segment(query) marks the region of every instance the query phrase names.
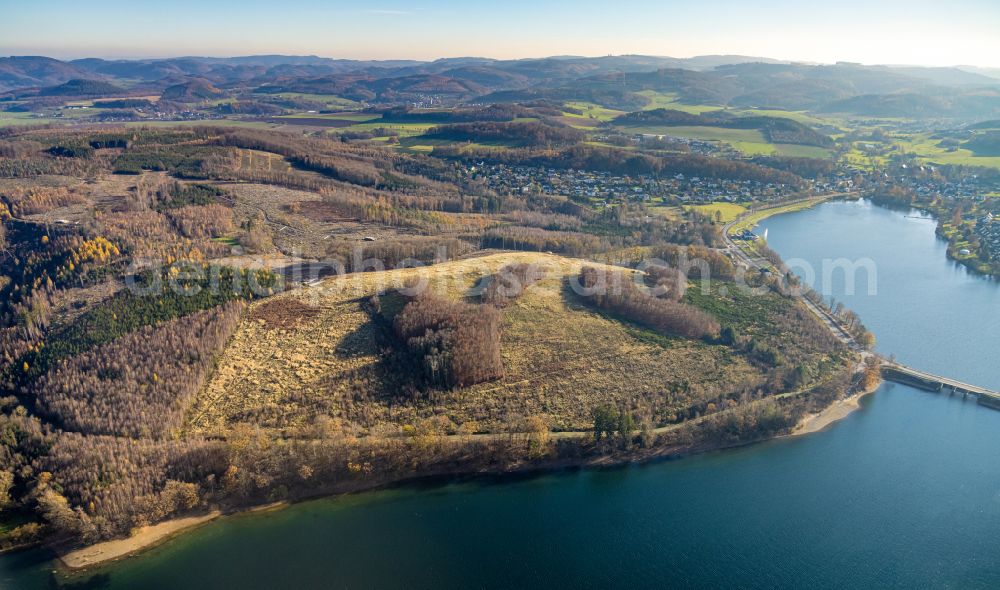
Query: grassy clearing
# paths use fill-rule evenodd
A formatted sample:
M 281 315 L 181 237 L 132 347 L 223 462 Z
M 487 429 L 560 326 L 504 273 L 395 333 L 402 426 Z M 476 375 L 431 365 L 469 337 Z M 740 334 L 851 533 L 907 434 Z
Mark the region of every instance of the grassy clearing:
M 430 153 L 435 147 L 452 145 L 457 143 L 451 140 L 427 138 L 417 134 L 416 136 L 404 137 L 399 140 L 398 149 L 405 151 L 416 153 Z
M 681 207 L 673 206 L 664 206 L 656 206 L 648 207 L 647 210 L 651 214 L 659 216 L 672 221 L 679 221 L 683 216 L 684 211 Z
M 573 113 L 566 113 L 565 117 L 583 119 L 593 119 L 600 122 L 604 122 L 609 121 L 625 113 L 626 112 L 608 108 L 593 103 L 583 102 L 567 102 L 565 106 L 582 111 L 581 115 Z
M 744 206 L 739 204 L 729 203 L 717 202 L 709 204 L 688 206 L 684 209 L 691 211 L 696 211 L 715 219 L 721 215 L 721 221 L 727 223 L 735 220 L 748 209 Z
M 256 150 L 247 150 L 239 149 L 240 159 L 240 167 L 244 170 L 251 170 L 273 172 L 290 172 L 291 166 L 284 157 L 273 153 Z
M 886 167 L 888 164 L 888 157 L 864 148 L 863 146 L 864 142 L 853 143 L 851 148 L 843 157 L 843 161 L 847 164 L 865 168 L 880 167 Z
M 556 120 L 568 126 L 583 130 L 592 130 L 602 125 L 602 121 L 579 116 L 580 115 L 566 115 L 557 118 Z
M 31 113 L 24 113 L 0 111 L 0 127 L 26 125 L 34 125 L 54 123 L 60 120 L 56 118 L 36 117 Z
M 651 110 L 661 108 L 681 111 L 693 114 L 699 114 L 723 110 L 724 107 L 708 105 L 692 105 L 679 102 L 677 93 L 661 93 L 650 90 L 638 92 L 637 94 L 646 97 L 651 102 L 645 106 L 643 110 Z
M 65 120 L 68 122 L 75 122 L 78 120 L 94 117 L 110 111 L 111 109 L 89 108 L 69 109 L 64 108 L 58 110 L 61 119 Z

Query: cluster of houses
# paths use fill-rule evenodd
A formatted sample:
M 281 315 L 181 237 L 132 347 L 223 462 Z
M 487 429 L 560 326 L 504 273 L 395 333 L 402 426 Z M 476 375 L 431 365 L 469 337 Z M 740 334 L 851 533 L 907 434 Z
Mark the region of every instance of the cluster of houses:
M 224 119 L 222 115 L 206 111 L 188 110 L 177 111 L 173 110 L 160 110 L 154 105 L 146 108 L 140 107 L 133 109 L 102 109 L 84 106 L 66 106 L 51 113 L 36 113 L 36 117 L 65 118 L 64 111 L 79 110 L 88 110 L 93 113 L 87 118 L 102 122 L 160 121 L 191 121 Z
M 859 174 L 867 176 L 869 180 L 879 183 L 888 182 L 912 190 L 918 198 L 925 199 L 939 196 L 945 199 L 979 201 L 985 200 L 992 191 L 996 190 L 994 178 L 977 174 L 970 174 L 949 178 L 938 174 L 935 165 L 903 164 L 899 170 L 891 171 L 869 172 L 855 171 Z
M 720 153 L 727 153 L 738 156 L 738 152 L 724 143 L 708 141 L 699 139 L 665 135 L 641 134 L 637 136 L 638 143 L 646 143 L 668 141 L 671 143 L 686 146 L 690 153 L 702 155 L 715 155 Z
M 688 177 L 683 174 L 659 178 L 646 175 L 634 176 L 616 176 L 608 173 L 569 169 L 565 170 L 541 167 L 480 163 L 465 167 L 465 173 L 468 177 L 480 180 L 495 192 L 502 195 L 525 194 L 540 194 L 565 196 L 580 201 L 612 203 L 621 201 L 642 202 L 665 200 L 687 203 L 730 202 L 745 202 L 782 198 L 792 193 L 791 188 L 781 184 L 752 181 L 738 181 Z
M 715 155 L 724 155 L 734 157 L 739 157 L 740 153 L 725 143 L 682 137 L 658 134 L 623 134 L 611 132 L 607 133 L 598 133 L 591 136 L 591 141 L 621 146 L 623 145 L 642 146 L 653 149 L 681 150 L 694 154 L 710 156 Z
M 976 232 L 980 240 L 982 245 L 989 253 L 991 261 L 1000 261 L 1000 218 L 996 218 L 993 214 L 988 214 L 977 221 Z

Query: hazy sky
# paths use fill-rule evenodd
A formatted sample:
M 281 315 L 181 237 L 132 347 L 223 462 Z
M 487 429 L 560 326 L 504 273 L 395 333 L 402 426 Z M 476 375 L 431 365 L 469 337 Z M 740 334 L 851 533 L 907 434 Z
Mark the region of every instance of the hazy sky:
M 1000 66 L 1000 0 L 824 0 L 704 0 L 680 2 L 672 0 L 510 0 L 492 3 L 475 0 L 354 1 L 284 0 L 0 0 L 0 55 L 40 54 L 56 57 L 152 57 L 190 55 L 230 56 L 267 53 L 312 54 L 329 57 L 386 59 L 391 58 L 427 59 L 452 56 L 535 57 L 554 55 L 601 55 L 634 53 L 685 57 L 702 54 L 740 54 L 818 62 L 851 61 L 870 63 Z

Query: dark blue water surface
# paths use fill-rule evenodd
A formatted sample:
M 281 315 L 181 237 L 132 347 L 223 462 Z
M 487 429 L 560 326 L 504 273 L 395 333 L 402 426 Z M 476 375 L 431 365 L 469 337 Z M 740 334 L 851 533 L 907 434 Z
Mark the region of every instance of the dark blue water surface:
M 141 556 L 73 580 L 51 577 L 51 561 L 42 553 L 24 553 L 0 558 L 0 588 L 47 588 L 66 581 L 98 588 L 553 588 L 557 587 L 800 588 L 1000 588 L 1000 413 L 961 399 L 889 384 L 865 401 L 864 408 L 823 433 L 702 456 L 623 469 L 571 471 L 526 479 L 413 487 L 306 503 L 272 514 L 227 518 L 186 535 Z M 878 296 L 843 296 L 843 280 L 833 286 L 833 294 L 859 312 L 880 340 L 880 349 L 916 366 L 985 385 L 1000 386 L 998 292 L 995 283 L 970 275 L 946 260 L 932 222 L 860 203 L 835 203 L 766 221 L 771 245 L 787 258 L 871 258 L 878 267 Z

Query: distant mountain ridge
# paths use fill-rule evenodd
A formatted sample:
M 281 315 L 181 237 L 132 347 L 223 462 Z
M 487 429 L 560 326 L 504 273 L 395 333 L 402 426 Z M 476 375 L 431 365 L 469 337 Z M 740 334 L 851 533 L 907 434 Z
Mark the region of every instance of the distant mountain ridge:
M 430 61 L 396 60 L 370 61 L 304 56 L 261 55 L 223 58 L 201 57 L 131 60 L 80 59 L 66 62 L 44 57 L 0 57 L 0 92 L 19 99 L 43 96 L 113 97 L 164 94 L 166 99 L 193 102 L 258 93 L 295 93 L 331 95 L 362 103 L 389 104 L 441 104 L 522 102 L 528 100 L 583 101 L 628 111 L 645 107 L 650 101 L 640 93 L 652 91 L 671 95 L 682 103 L 725 107 L 834 112 L 868 116 L 884 116 L 898 112 L 906 116 L 979 119 L 993 117 L 1000 113 L 1000 71 L 908 66 L 869 66 L 851 63 L 820 65 L 735 55 L 713 55 L 684 58 L 632 55 L 593 57 L 563 56 L 509 60 L 474 57 L 446 58 Z
M 187 56 L 157 59 L 115 60 L 88 58 L 64 61 L 42 56 L 22 56 L 0 57 L 0 92 L 14 90 L 58 85 L 73 79 L 123 79 L 133 81 L 154 81 L 173 76 L 203 77 L 218 85 L 265 77 L 334 75 L 360 71 L 381 72 L 391 75 L 438 74 L 448 70 L 475 67 L 506 71 L 514 75 L 534 72 L 532 79 L 539 79 L 545 75 L 555 75 L 562 80 L 611 70 L 648 71 L 668 67 L 679 67 L 697 70 L 709 69 L 719 65 L 752 61 L 777 62 L 763 58 L 740 56 L 704 56 L 684 59 L 652 56 L 612 56 L 592 58 L 575 56 L 505 60 L 477 57 L 445 58 L 432 61 L 400 60 L 353 60 L 309 56 L 256 55 L 233 57 L 207 57 Z

